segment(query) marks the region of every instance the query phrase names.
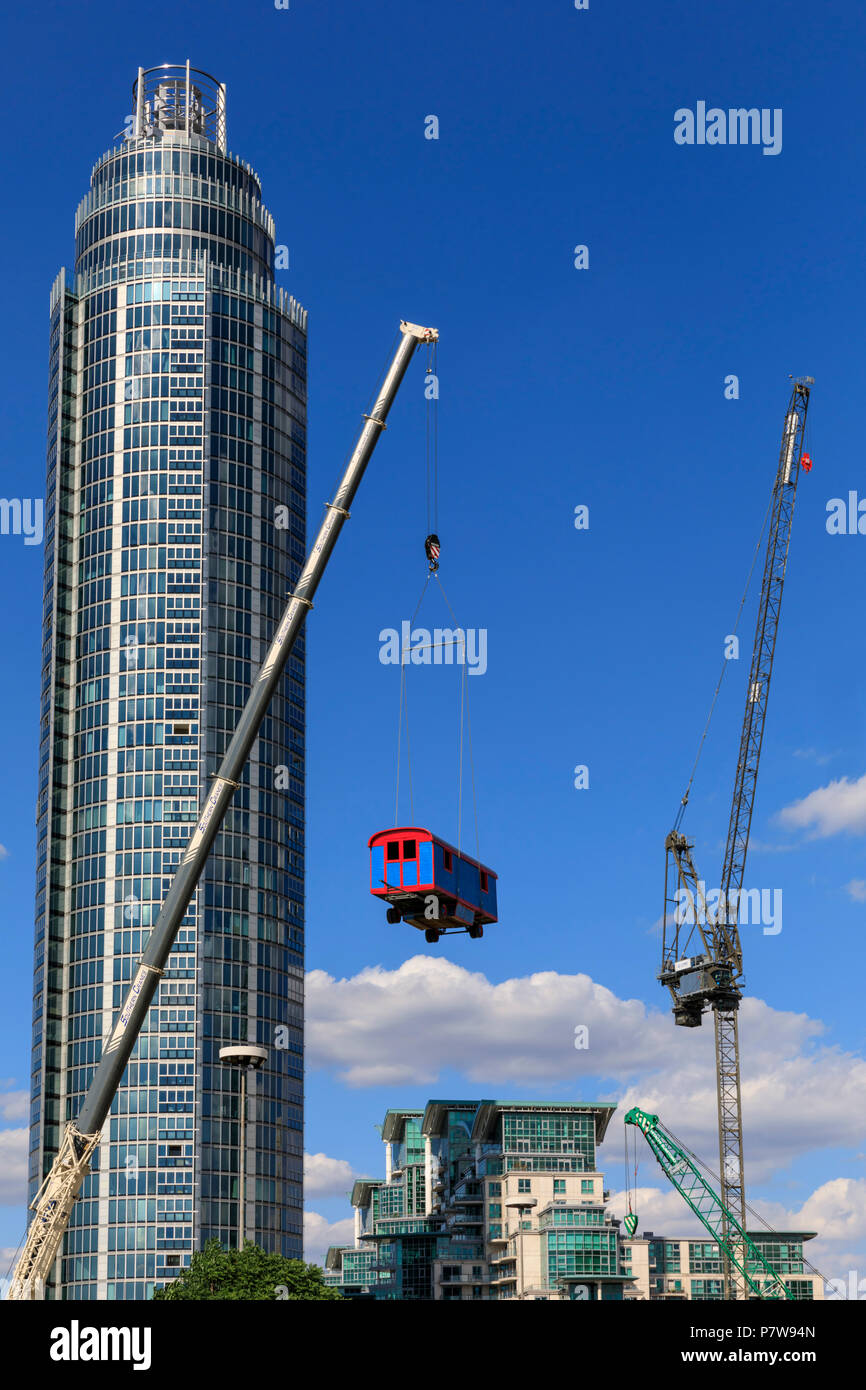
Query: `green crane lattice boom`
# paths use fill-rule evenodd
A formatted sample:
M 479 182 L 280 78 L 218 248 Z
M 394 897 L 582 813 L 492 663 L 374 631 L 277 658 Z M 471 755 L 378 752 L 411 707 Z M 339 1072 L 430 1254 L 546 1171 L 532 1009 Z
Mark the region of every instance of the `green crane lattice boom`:
M 733 1265 L 754 1297 L 766 1300 L 788 1299 L 793 1301 L 794 1296 L 749 1236 L 740 1222 L 707 1181 L 694 1160 L 670 1131 L 663 1126 L 658 1117 L 634 1107 L 626 1114 L 624 1123 L 634 1125 L 642 1133 L 663 1171 L 719 1246 L 722 1257 Z

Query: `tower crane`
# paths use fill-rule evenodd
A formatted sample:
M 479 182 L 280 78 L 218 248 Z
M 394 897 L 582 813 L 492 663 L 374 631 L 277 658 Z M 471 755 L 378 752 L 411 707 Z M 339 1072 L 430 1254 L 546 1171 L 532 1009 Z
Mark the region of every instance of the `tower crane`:
M 706 1009 L 713 1012 L 715 1042 L 723 1245 L 728 1248 L 730 1231 L 745 1228 L 745 1201 L 738 1022 L 738 1010 L 744 982 L 742 945 L 737 923 L 742 888 L 800 467 L 811 468 L 811 460 L 803 452 L 805 424 L 813 377 L 795 378 L 785 416 L 779 460 L 774 485 L 762 583 L 717 911 L 710 913 L 692 855 L 693 845 L 680 830 L 689 793 L 685 793 L 675 825 L 666 838 L 665 890 L 662 965 L 657 978 L 671 993 L 675 1023 L 684 1027 L 700 1027 Z M 725 1298 L 745 1298 L 743 1262 L 724 1257 Z M 689 955 L 690 940 L 696 927 L 704 950 Z M 682 902 L 689 903 L 688 913 L 682 913 Z
M 327 513 L 278 625 L 222 761 L 201 804 L 199 818 L 184 851 L 124 1001 L 104 1046 L 76 1120 L 67 1124 L 57 1156 L 31 1206 L 34 1213 L 7 1295 L 10 1300 L 37 1299 L 58 1253 L 76 1197 L 87 1174 L 106 1119 L 162 975 L 173 944 L 277 686 L 341 530 L 411 358 L 420 344 L 438 341 L 438 330 L 402 321 L 400 327 L 401 338 L 371 413 L 367 416 L 333 502 L 327 504 Z

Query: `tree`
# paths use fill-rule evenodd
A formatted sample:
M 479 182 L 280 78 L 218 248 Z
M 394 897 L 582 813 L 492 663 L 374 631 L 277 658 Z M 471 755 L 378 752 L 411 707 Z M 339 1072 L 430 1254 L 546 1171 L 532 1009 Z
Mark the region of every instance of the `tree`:
M 323 1272 L 318 1266 L 267 1252 L 248 1240 L 242 1251 L 224 1249 L 216 1238 L 207 1241 L 203 1249 L 193 1254 L 189 1267 L 167 1286 L 153 1293 L 154 1300 L 239 1300 L 252 1301 L 343 1300 L 340 1292 L 324 1283 Z

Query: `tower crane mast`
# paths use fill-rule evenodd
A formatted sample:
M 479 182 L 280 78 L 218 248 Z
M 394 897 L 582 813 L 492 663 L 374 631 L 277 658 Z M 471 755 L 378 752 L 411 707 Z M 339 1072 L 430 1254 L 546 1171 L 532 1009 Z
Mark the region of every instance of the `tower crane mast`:
M 786 412 L 774 488 L 762 582 L 717 911 L 710 914 L 692 855 L 693 845 L 679 830 L 688 796 L 683 801 L 675 826 L 666 839 L 665 892 L 662 965 L 658 978 L 671 992 L 675 1022 L 684 1027 L 700 1026 L 706 1009 L 713 1011 L 717 1089 L 722 1227 L 732 1219 L 743 1230 L 746 1212 L 742 1130 L 738 1011 L 744 982 L 742 945 L 737 924 L 779 622 L 812 377 L 795 378 Z M 725 1297 L 746 1297 L 741 1263 L 725 1258 Z M 696 927 L 704 950 L 690 956 L 688 951 Z M 686 913 L 681 912 L 684 900 L 690 905 Z
M 377 397 L 348 462 L 334 501 L 327 504 L 326 515 L 282 616 L 221 763 L 200 808 L 198 821 L 182 856 L 122 1006 L 103 1048 L 76 1120 L 67 1125 L 56 1158 L 32 1204 L 34 1215 L 11 1281 L 9 1300 L 38 1299 L 60 1247 L 74 1203 L 88 1170 L 104 1124 L 212 846 L 236 790 L 260 728 L 333 549 L 411 359 L 419 344 L 437 341 L 439 331 L 403 321 L 400 340 Z

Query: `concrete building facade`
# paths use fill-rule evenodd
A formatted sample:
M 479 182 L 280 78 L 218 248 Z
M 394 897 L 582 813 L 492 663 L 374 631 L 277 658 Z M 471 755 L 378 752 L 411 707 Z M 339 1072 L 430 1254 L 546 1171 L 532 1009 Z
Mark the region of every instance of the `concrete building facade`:
M 355 1245 L 328 1251 L 326 1278 L 353 1296 L 441 1301 L 528 1299 L 621 1299 L 628 1280 L 619 1267 L 618 1222 L 607 1209 L 603 1178 L 596 1165 L 596 1152 L 615 1107 L 609 1104 L 547 1103 L 432 1099 L 423 1110 L 390 1110 L 381 1129 L 386 1152 L 385 1179 L 359 1179 L 352 1193 L 355 1222 Z

